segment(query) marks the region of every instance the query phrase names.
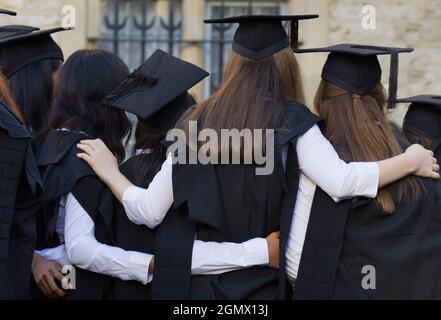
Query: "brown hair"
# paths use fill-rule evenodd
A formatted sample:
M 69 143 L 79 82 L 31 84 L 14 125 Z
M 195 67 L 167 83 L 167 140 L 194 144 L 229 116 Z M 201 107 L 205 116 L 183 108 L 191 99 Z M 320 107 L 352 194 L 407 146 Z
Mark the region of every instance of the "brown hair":
M 12 97 L 12 95 L 7 84 L 7 83 L 6 79 L 3 74 L 0 73 L 0 99 L 4 99 L 7 104 L 16 117 L 21 121 L 24 126 L 23 118 L 21 113 L 15 102 Z
M 259 61 L 247 59 L 233 52 L 227 63 L 223 80 L 218 90 L 207 99 L 185 114 L 179 123 L 179 127 L 186 129 L 189 121 L 197 121 L 199 129 L 209 128 L 214 130 L 219 134 L 222 129 L 235 129 L 240 130 L 245 129 L 278 129 L 277 127 L 281 113 L 287 101 L 293 100 L 304 103 L 304 95 L 299 67 L 295 55 L 289 47 L 270 57 Z
M 428 138 L 420 136 L 410 131 L 403 128 L 403 134 L 408 141 L 413 144 L 420 144 L 427 149 L 431 149 L 432 147 L 432 140 Z
M 314 103 L 317 113 L 325 120 L 326 126 L 325 134 L 342 158 L 347 161 L 380 161 L 401 154 L 402 149 L 384 113 L 386 101 L 384 88 L 380 83 L 370 92 L 362 96 L 356 95 L 326 81 L 322 80 L 317 91 Z M 417 199 L 423 195 L 424 187 L 420 179 L 410 176 L 399 181 L 394 184 L 397 188 L 397 203 L 401 203 L 406 199 Z M 376 202 L 385 212 L 393 213 L 396 206 L 390 192 L 390 186 L 380 190 L 376 198 Z

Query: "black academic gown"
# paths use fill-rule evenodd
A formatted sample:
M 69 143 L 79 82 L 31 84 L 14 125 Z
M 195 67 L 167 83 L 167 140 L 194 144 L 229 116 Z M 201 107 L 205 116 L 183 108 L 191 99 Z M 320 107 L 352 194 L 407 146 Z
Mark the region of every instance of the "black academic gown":
M 153 230 L 143 225 L 137 225 L 133 223 L 128 219 L 123 207 L 118 200 L 112 197 L 115 204 L 111 226 L 114 237 L 114 245 L 125 250 L 134 251 L 152 254 L 154 251 L 156 230 Z M 146 189 L 160 169 L 162 163 L 165 159 L 165 153 L 160 155 L 154 154 L 142 154 L 134 156 L 121 165 L 120 169 L 123 175 L 129 179 L 133 184 Z M 112 299 L 119 300 L 145 300 L 150 299 L 151 284 L 144 285 L 137 281 L 125 281 L 115 278 L 113 278 Z M 151 163 L 151 169 L 146 176 L 140 176 L 139 167 L 140 162 Z
M 0 107 L 0 299 L 29 299 L 29 286 L 31 275 L 31 263 L 36 241 L 35 214 L 42 196 L 42 185 L 30 143 L 30 134 L 21 124 L 5 103 L 1 102 Z
M 438 148 L 434 150 L 434 153 L 436 160 L 437 158 L 438 164 L 441 164 L 441 145 L 439 146 L 438 147 Z
M 298 299 L 441 299 L 441 219 L 441 187 L 439 183 L 426 180 L 424 183 L 430 197 L 397 206 L 395 214 L 384 213 L 377 205 L 374 199 L 358 199 L 348 200 L 337 204 L 319 188 L 316 191 L 299 269 L 294 296 Z
M 45 190 L 43 204 L 37 218 L 38 236 L 38 249 L 55 247 L 61 244 L 55 231 L 55 225 L 57 217 L 60 197 L 72 193 L 81 205 L 91 217 L 95 224 L 95 236 L 100 243 L 111 244 L 112 240 L 110 228 L 110 219 L 113 208 L 111 202 L 105 200 L 107 196 L 106 189 L 90 167 L 83 161 L 76 156 L 78 152 L 76 145 L 80 140 L 91 138 L 84 134 L 70 131 L 50 130 L 37 149 L 37 159 Z M 94 300 L 107 298 L 110 296 L 111 278 L 103 275 L 83 270 L 77 267 L 75 271 L 76 289 L 68 292 L 66 299 Z
M 277 271 L 267 266 L 256 266 L 219 275 L 190 276 L 192 249 L 195 237 L 203 241 L 230 242 L 240 243 L 256 237 L 266 238 L 272 232 L 281 230 L 284 224 L 282 212 L 292 205 L 288 200 L 287 176 L 285 176 L 281 155 L 283 146 L 288 146 L 289 159 L 295 157 L 296 138 L 305 132 L 318 122 L 319 118 L 311 113 L 305 106 L 293 102 L 287 106 L 280 127 L 285 129 L 276 134 L 275 157 L 275 167 L 272 174 L 258 177 L 255 173 L 256 165 L 173 165 L 173 183 L 174 201 L 173 210 L 168 213 L 157 234 L 155 254 L 155 268 L 152 295 L 154 299 L 276 299 L 285 288 L 281 283 L 285 281 Z

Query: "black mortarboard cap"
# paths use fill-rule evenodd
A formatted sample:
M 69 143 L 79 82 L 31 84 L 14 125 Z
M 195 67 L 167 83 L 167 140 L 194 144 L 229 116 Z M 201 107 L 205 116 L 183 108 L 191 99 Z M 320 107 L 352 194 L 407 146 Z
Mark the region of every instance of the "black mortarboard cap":
M 21 69 L 28 65 L 41 60 L 54 59 L 64 60 L 63 54 L 61 49 L 50 36 L 53 33 L 72 29 L 68 29 L 59 27 L 45 30 L 40 30 L 37 28 L 26 26 L 12 26 L 4 26 L 0 27 L 0 67 L 8 79 Z
M 441 96 L 437 95 L 420 95 L 396 100 L 397 103 L 411 103 L 405 116 L 403 124 L 403 128 L 420 136 L 431 139 L 436 139 L 441 137 Z
M 393 107 L 397 94 L 399 53 L 406 52 L 412 52 L 413 48 L 402 48 L 373 46 L 354 44 L 340 44 L 322 48 L 302 49 L 293 50 L 298 53 L 325 52 L 330 52 L 322 71 L 322 78 L 329 82 L 345 89 L 355 94 L 364 95 L 373 89 L 381 80 L 382 71 L 377 56 L 387 54 L 391 55 L 389 86 L 389 97 L 388 99 L 389 107 Z
M 242 16 L 214 19 L 207 19 L 203 21 L 206 23 L 240 23 L 235 33 L 233 43 L 233 50 L 241 56 L 254 60 L 261 60 L 267 58 L 276 53 L 290 46 L 290 39 L 292 47 L 298 47 L 298 29 L 300 20 L 304 20 L 318 18 L 318 15 L 248 15 Z M 283 21 L 291 21 L 291 34 L 289 38 L 283 26 Z
M 209 73 L 195 65 L 175 57 L 161 50 L 157 50 L 120 85 L 111 93 L 103 99 L 103 104 L 122 109 L 131 113 L 135 114 L 141 118 L 146 119 L 157 117 L 159 112 L 163 113 L 161 119 L 169 117 L 173 117 L 176 112 L 176 106 L 175 102 L 182 102 L 185 106 L 187 101 L 192 101 L 191 96 L 187 95 L 187 91 L 208 76 Z
M 17 14 L 16 12 L 5 9 L 0 8 L 0 14 L 4 14 L 14 16 L 18 15 Z

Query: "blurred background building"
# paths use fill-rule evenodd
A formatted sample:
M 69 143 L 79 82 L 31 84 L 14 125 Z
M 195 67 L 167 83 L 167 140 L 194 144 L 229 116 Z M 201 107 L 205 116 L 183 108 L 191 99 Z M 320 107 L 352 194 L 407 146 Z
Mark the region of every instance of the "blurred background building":
M 320 15 L 319 19 L 302 22 L 300 32 L 301 47 L 322 46 L 342 42 L 349 42 L 393 46 L 410 46 L 416 49 L 414 53 L 401 56 L 399 96 L 427 93 L 441 94 L 441 0 L 232 0 L 10 0 L 0 0 L 0 6 L 19 12 L 17 17 L 0 17 L 0 24 L 27 24 L 44 28 L 60 25 L 63 17 L 63 7 L 71 5 L 76 10 L 76 30 L 53 35 L 67 56 L 76 50 L 84 48 L 102 48 L 115 52 L 132 68 L 138 66 L 155 50 L 159 48 L 205 68 L 211 73 L 211 77 L 192 91 L 200 98 L 207 97 L 220 83 L 224 66 L 231 49 L 231 42 L 236 25 L 203 25 L 203 18 L 249 14 L 291 14 L 316 13 Z M 320 77 L 320 73 L 326 54 L 307 54 L 299 57 L 305 82 L 307 101 L 310 106 Z M 376 10 L 376 29 L 365 30 L 362 26 L 362 7 L 371 4 Z M 382 57 L 384 83 L 387 85 L 389 62 L 387 58 Z M 393 112 L 391 117 L 399 123 L 406 108 L 402 106 Z

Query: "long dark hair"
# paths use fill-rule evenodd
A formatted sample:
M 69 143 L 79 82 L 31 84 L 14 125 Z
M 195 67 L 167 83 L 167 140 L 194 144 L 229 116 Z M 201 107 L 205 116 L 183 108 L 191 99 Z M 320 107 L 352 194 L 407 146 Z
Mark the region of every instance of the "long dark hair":
M 363 162 L 368 161 L 380 161 L 401 154 L 403 150 L 386 117 L 385 110 L 386 102 L 385 91 L 380 82 L 373 90 L 362 96 L 358 96 L 323 79 L 317 91 L 314 103 L 317 113 L 325 120 L 326 128 L 325 134 L 343 160 Z M 375 199 L 378 205 L 384 212 L 394 213 L 397 204 L 401 204 L 405 201 L 412 201 L 428 194 L 420 178 L 409 176 L 391 185 L 396 187 L 397 196 L 394 200 L 391 194 L 391 186 L 382 188 Z
M 139 118 L 135 133 L 135 151 L 141 149 L 150 149 L 151 153 L 147 160 L 140 157 L 135 159 L 135 167 L 138 174 L 136 181 L 137 184 L 141 184 L 146 181 L 150 181 L 156 174 L 159 170 L 166 157 L 166 149 L 162 143 L 165 138 L 168 131 L 176 126 L 178 121 L 187 109 L 196 104 L 194 97 L 188 93 L 186 93 L 177 98 L 166 106 L 164 112 L 160 112 L 146 120 Z
M 131 129 L 131 124 L 125 112 L 121 110 L 104 106 L 100 101 L 119 85 L 129 74 L 128 68 L 122 60 L 112 53 L 101 50 L 80 50 L 71 55 L 62 67 L 54 93 L 54 102 L 49 118 L 48 124 L 37 139 L 37 144 L 48 130 L 64 128 L 83 132 L 94 138 L 101 138 L 120 161 L 125 158 L 123 139 L 128 137 Z
M 61 67 L 62 60 L 48 59 L 35 62 L 26 66 L 14 74 L 8 81 L 9 86 L 13 97 L 17 105 L 20 109 L 27 127 L 34 132 L 38 132 L 42 129 L 48 118 L 52 104 L 53 90 L 54 85 L 53 78 L 53 74 Z

